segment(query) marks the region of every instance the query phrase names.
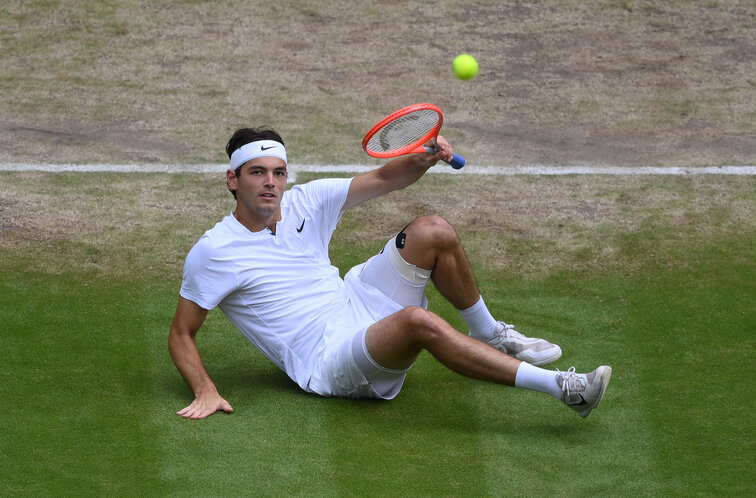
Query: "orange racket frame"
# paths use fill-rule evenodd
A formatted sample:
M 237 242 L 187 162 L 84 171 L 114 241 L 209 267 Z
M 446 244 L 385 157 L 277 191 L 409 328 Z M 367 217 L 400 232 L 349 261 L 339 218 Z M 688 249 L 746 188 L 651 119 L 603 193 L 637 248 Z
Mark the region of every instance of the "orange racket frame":
M 377 158 L 390 158 L 412 153 L 425 152 L 425 149 L 421 146 L 433 138 L 437 136 L 443 123 L 443 113 L 439 107 L 428 103 L 421 103 L 405 107 L 394 112 L 384 118 L 380 121 L 368 131 L 363 139 L 362 144 L 363 149 L 370 155 Z M 401 148 L 385 152 L 368 150 L 367 145 L 371 138 L 381 129 L 389 123 L 405 115 L 415 112 L 420 110 L 431 110 L 437 112 L 439 117 L 438 122 L 428 133 L 417 140 Z
M 394 112 L 382 119 L 367 132 L 362 141 L 362 146 L 366 153 L 372 157 L 379 158 L 392 158 L 407 154 L 428 152 L 426 153 L 434 153 L 434 148 L 422 146 L 429 141 L 434 141 L 438 135 L 443 124 L 444 118 L 442 111 L 438 106 L 428 103 L 421 103 L 405 107 Z M 407 145 L 399 148 L 387 151 L 377 151 L 368 149 L 368 144 L 373 137 L 382 129 L 390 123 L 405 115 L 424 110 L 428 110 L 436 112 L 438 116 L 438 122 L 426 134 Z M 466 162 L 464 157 L 454 154 L 453 158 L 449 163 L 453 168 L 458 169 L 462 168 Z

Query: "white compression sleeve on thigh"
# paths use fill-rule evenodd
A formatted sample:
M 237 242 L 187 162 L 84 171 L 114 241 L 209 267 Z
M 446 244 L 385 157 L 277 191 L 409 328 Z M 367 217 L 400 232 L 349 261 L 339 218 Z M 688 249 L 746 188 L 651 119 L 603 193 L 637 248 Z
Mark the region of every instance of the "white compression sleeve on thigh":
M 458 310 L 465 321 L 470 331 L 470 335 L 477 339 L 485 341 L 492 339 L 495 335 L 499 328 L 498 323 L 491 314 L 484 302 L 481 296 L 479 301 L 470 308 L 463 310 Z
M 360 273 L 360 280 L 364 283 L 371 285 L 393 301 L 403 307 L 414 306 L 426 307 L 425 289 L 430 280 L 431 270 L 427 270 L 408 263 L 402 257 L 395 246 L 393 239 L 388 242 L 383 251 L 366 262 Z
M 426 286 L 430 279 L 432 272 L 432 270 L 421 268 L 413 264 L 406 262 L 399 252 L 394 242 L 390 241 L 385 248 L 387 252 L 392 264 L 397 271 L 412 284 Z
M 546 393 L 550 394 L 558 399 L 562 399 L 562 390 L 557 383 L 556 378 L 556 372 L 536 367 L 525 362 L 522 362 L 516 374 L 515 383 L 515 387 Z

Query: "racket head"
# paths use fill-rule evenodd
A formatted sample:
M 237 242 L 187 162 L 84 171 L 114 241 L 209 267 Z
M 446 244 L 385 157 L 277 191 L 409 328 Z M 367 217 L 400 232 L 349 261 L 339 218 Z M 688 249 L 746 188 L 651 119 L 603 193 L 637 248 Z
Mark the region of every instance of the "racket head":
M 362 146 L 366 153 L 372 157 L 379 158 L 388 158 L 395 157 L 413 152 L 431 139 L 437 136 L 443 123 L 443 114 L 438 106 L 426 103 L 422 103 L 405 107 L 388 115 L 369 130 L 363 139 Z

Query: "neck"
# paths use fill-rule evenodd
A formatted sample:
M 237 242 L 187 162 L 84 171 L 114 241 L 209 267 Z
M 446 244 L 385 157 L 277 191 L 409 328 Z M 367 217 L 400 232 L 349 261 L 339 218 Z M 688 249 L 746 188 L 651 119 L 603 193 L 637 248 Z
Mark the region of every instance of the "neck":
M 268 215 L 256 216 L 238 207 L 233 213 L 234 217 L 245 227 L 252 232 L 259 232 L 266 229 L 270 229 L 271 232 L 275 233 L 277 222 L 281 220 L 280 208 Z

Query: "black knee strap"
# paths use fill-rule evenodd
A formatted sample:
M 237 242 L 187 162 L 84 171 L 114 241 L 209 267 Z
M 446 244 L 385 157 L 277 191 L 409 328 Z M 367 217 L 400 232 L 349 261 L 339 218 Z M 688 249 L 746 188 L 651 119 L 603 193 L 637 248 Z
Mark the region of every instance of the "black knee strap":
M 409 224 L 403 228 L 396 237 L 395 241 L 396 245 L 397 248 L 400 249 L 404 248 L 406 239 L 406 235 L 404 232 L 409 225 Z

